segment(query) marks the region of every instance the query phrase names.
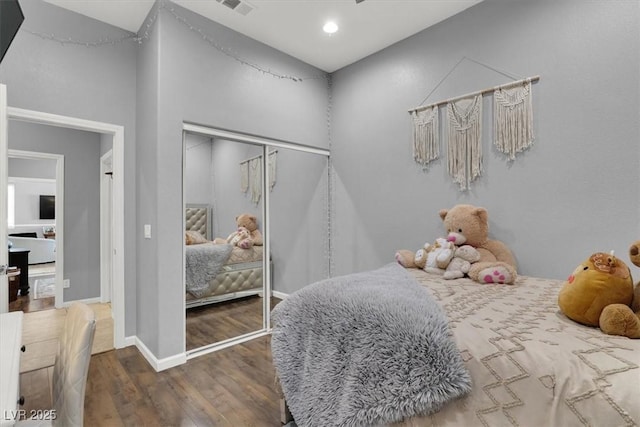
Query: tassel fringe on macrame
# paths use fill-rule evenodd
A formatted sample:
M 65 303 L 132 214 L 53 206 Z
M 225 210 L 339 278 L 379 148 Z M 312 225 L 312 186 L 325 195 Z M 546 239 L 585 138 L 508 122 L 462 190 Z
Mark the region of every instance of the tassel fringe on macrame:
M 482 127 L 482 94 L 477 96 L 453 102 L 447 103 L 448 131 L 448 171 L 454 182 L 458 184 L 461 190 L 468 190 L 471 184 L 482 172 L 482 147 L 481 143 Z
M 499 89 L 494 92 L 494 144 L 499 151 L 507 155 L 510 160 L 514 160 L 517 153 L 521 152 L 530 147 L 534 140 L 532 124 L 533 123 L 532 114 L 531 80 L 528 80 L 523 85 L 507 89 Z
M 433 160 L 437 159 L 440 155 L 439 148 L 439 110 L 437 106 L 418 111 L 412 113 L 414 127 L 413 138 L 413 155 L 415 161 L 425 167 Z
M 246 193 L 248 191 L 249 185 L 249 162 L 244 162 L 240 163 L 240 189 L 242 193 Z

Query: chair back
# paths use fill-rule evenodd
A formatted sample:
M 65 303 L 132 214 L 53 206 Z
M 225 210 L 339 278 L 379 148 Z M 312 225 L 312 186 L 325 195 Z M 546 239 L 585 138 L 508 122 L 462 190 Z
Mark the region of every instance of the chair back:
M 53 408 L 56 412 L 56 419 L 52 424 L 71 427 L 83 425 L 85 391 L 96 323 L 94 312 L 84 303 L 73 303 L 68 309 L 64 327 L 59 342 L 59 346 L 53 373 L 52 382 Z

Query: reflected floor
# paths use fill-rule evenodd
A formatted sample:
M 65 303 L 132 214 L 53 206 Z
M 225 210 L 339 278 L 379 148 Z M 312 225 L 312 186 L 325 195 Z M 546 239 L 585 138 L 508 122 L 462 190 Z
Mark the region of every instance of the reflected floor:
M 257 295 L 248 297 L 189 309 L 186 312 L 186 350 L 188 351 L 214 343 L 258 330 L 262 328 L 262 315 L 263 299 Z M 271 304 L 272 308 L 281 300 L 271 297 Z

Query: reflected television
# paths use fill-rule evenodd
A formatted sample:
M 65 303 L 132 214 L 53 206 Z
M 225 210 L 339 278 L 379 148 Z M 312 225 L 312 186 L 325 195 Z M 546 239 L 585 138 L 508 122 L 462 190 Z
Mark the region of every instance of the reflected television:
M 39 219 L 43 220 L 48 219 L 55 219 L 55 195 L 40 195 L 39 204 Z

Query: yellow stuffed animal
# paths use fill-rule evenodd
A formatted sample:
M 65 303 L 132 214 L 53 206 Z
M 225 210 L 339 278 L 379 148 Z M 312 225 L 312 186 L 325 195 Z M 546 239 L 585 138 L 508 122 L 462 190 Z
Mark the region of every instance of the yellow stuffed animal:
M 621 260 L 616 258 L 613 254 L 595 253 L 577 267 L 564 284 L 558 295 L 558 304 L 562 312 L 572 320 L 590 326 L 600 327 L 603 332 L 614 335 L 621 335 L 639 338 L 640 328 L 635 332 L 624 325 L 626 315 L 619 310 L 624 306 L 639 323 L 640 321 L 629 309 L 634 297 L 633 283 L 628 266 Z

